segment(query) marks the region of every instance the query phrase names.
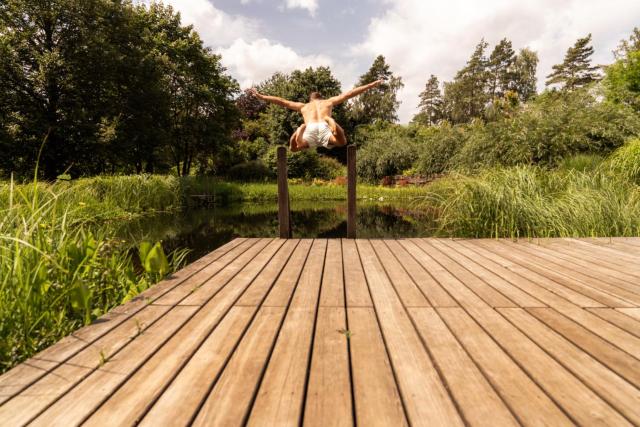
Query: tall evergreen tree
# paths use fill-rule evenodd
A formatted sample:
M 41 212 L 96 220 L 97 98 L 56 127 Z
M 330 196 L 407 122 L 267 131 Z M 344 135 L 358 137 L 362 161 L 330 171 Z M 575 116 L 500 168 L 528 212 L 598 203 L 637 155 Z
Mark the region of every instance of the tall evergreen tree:
M 514 79 L 514 65 L 516 56 L 512 46 L 512 42 L 505 38 L 496 45 L 489 58 L 488 63 L 488 91 L 491 99 L 498 98 L 503 98 L 508 90 L 513 90 L 512 83 Z
M 351 117 L 353 125 L 373 123 L 377 121 L 397 122 L 398 119 L 397 112 L 400 102 L 397 97 L 398 91 L 404 86 L 401 77 L 394 75 L 386 61 L 383 55 L 379 55 L 375 60 L 369 70 L 360 77 L 357 86 L 365 85 L 373 82 L 377 80 L 382 79 L 384 83 L 366 92 L 354 99 L 351 105 Z
M 562 89 L 571 90 L 584 86 L 599 79 L 599 74 L 597 73 L 598 67 L 591 65 L 591 57 L 594 52 L 594 48 L 590 45 L 592 37 L 590 33 L 588 36 L 578 39 L 574 45 L 567 50 L 563 63 L 552 66 L 553 72 L 547 76 L 546 86 L 559 84 Z
M 481 117 L 489 98 L 487 91 L 487 86 L 489 74 L 487 68 L 487 60 L 485 53 L 488 44 L 482 39 L 475 48 L 473 53 L 464 68 L 458 71 L 453 82 L 445 83 L 444 88 L 444 106 L 448 119 L 455 123 L 461 123 L 468 122 L 475 118 Z
M 437 123 L 442 117 L 442 95 L 438 78 L 432 74 L 426 84 L 424 91 L 420 93 L 419 113 L 413 118 L 413 121 L 421 124 L 432 125 Z
M 537 85 L 537 81 L 536 77 L 537 67 L 539 61 L 537 53 L 527 48 L 523 48 L 519 52 L 515 59 L 514 65 L 513 80 L 510 89 L 517 93 L 518 97 L 521 102 L 526 102 L 537 93 L 536 87 Z

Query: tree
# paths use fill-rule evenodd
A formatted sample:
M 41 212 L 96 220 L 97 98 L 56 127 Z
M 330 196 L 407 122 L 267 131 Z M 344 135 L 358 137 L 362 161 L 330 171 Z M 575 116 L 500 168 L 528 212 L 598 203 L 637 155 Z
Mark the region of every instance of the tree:
M 329 67 L 322 67 L 314 68 L 310 67 L 305 70 L 296 70 L 289 74 L 277 73 L 265 81 L 258 85 L 257 89 L 262 93 L 304 103 L 309 101 L 310 92 L 319 92 L 325 99 L 341 93 L 341 84 L 333 75 Z M 270 104 L 260 118 L 264 126 L 268 131 L 271 144 L 286 144 L 292 134 L 302 122 L 302 116 L 297 112 Z M 338 123 L 343 123 L 345 118 L 345 105 L 334 108 L 334 117 Z
M 489 100 L 489 95 L 487 91 L 487 86 L 489 75 L 487 68 L 487 60 L 485 56 L 485 52 L 488 45 L 483 38 L 475 48 L 473 53 L 463 69 L 459 70 L 453 82 L 445 83 L 444 88 L 444 101 L 445 109 L 448 119 L 454 123 L 463 123 L 468 122 L 475 118 L 480 118 Z
M 617 59 L 623 59 L 627 57 L 629 53 L 633 52 L 640 51 L 640 28 L 635 27 L 629 39 L 630 40 L 622 40 L 619 45 L 614 51 L 614 57 Z
M 432 74 L 427 82 L 424 90 L 420 95 L 419 113 L 414 117 L 413 121 L 421 124 L 432 125 L 436 124 L 442 117 L 442 95 L 438 78 Z
M 532 98 L 537 92 L 536 88 L 537 82 L 536 76 L 537 66 L 539 61 L 537 53 L 527 48 L 523 48 L 519 52 L 515 59 L 514 66 L 513 80 L 510 89 L 517 93 L 518 97 L 521 102 L 525 102 Z
M 384 83 L 362 94 L 353 100 L 351 104 L 351 125 L 354 127 L 358 125 L 375 123 L 376 121 L 397 122 L 398 120 L 397 112 L 400 102 L 397 97 L 398 91 L 404 86 L 401 77 L 394 75 L 386 61 L 383 55 L 379 55 L 374 61 L 369 70 L 359 78 L 357 86 L 365 85 L 380 79 L 384 81 Z
M 565 90 L 572 90 L 586 85 L 599 79 L 599 75 L 596 71 L 598 67 L 592 66 L 590 57 L 595 52 L 591 44 L 591 33 L 588 36 L 578 39 L 574 45 L 567 50 L 563 63 L 552 66 L 553 72 L 547 76 L 546 86 L 558 84 Z
M 510 41 L 504 38 L 497 44 L 491 54 L 487 63 L 488 81 L 488 91 L 491 100 L 504 97 L 507 91 L 513 90 L 513 83 L 515 75 L 514 65 L 516 60 L 516 56 Z

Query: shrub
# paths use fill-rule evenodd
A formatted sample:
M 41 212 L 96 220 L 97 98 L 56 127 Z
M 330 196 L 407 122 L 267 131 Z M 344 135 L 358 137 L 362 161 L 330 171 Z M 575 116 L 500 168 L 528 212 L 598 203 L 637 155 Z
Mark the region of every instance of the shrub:
M 358 150 L 357 165 L 358 176 L 368 181 L 376 181 L 385 176 L 399 175 L 403 171 L 412 167 L 418 156 L 420 148 L 418 140 L 413 135 L 412 129 L 394 125 L 383 128 L 371 126 L 364 132 L 367 136 L 366 141 Z
M 469 137 L 469 133 L 467 126 L 461 125 L 457 126 L 453 126 L 446 122 L 440 125 L 427 128 L 422 128 L 418 131 L 417 136 L 421 141 L 419 156 L 415 165 L 415 170 L 419 173 L 425 175 L 433 175 L 441 173 L 451 169 L 451 160 L 461 149 Z
M 260 160 L 244 162 L 233 166 L 227 171 L 227 177 L 232 180 L 241 181 L 263 181 L 275 176 L 272 170 Z
M 296 152 L 287 151 L 287 160 L 288 174 L 289 178 L 300 178 L 309 180 L 315 178 L 326 178 L 327 168 L 321 165 L 320 157 L 314 149 L 310 149 Z M 277 174 L 277 145 L 268 149 L 262 158 L 264 163 L 275 177 Z
M 629 141 L 624 145 L 615 151 L 609 158 L 609 164 L 613 172 L 628 180 L 640 185 L 640 138 L 636 138 Z
M 323 156 L 319 156 L 317 168 L 317 173 L 316 177 L 321 179 L 330 180 L 346 175 L 346 167 L 334 158 Z

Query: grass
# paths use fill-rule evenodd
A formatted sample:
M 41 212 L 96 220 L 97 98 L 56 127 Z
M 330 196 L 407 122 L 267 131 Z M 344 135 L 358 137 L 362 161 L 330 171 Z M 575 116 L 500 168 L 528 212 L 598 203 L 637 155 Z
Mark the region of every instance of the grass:
M 552 171 L 532 166 L 490 170 L 475 176 L 451 176 L 432 185 L 428 196 L 424 199 L 423 204 L 435 210 L 440 234 L 463 237 L 560 237 L 583 236 L 640 236 L 640 187 L 619 174 L 611 173 L 604 164 L 595 171 L 563 170 Z
M 104 180 L 96 179 L 91 182 L 44 184 L 36 182 L 18 186 L 11 182 L 4 184 L 0 191 L 0 332 L 0 371 L 4 371 L 58 340 L 84 324 L 88 324 L 111 308 L 133 297 L 181 265 L 186 253 L 182 251 L 176 252 L 167 259 L 160 245 L 143 242 L 137 251 L 132 250 L 131 243 L 113 239 L 110 222 L 135 216 L 148 209 L 167 204 L 166 193 L 148 192 L 143 194 L 145 186 L 131 185 L 138 195 L 130 196 L 121 181 L 104 186 Z

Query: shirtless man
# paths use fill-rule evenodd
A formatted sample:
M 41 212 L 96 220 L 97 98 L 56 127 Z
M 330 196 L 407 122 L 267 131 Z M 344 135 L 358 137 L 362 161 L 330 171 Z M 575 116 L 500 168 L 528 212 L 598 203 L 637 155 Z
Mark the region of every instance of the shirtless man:
M 291 151 L 295 151 L 322 146 L 326 148 L 332 148 L 336 146 L 343 146 L 347 143 L 344 131 L 331 116 L 333 107 L 342 103 L 364 92 L 381 84 L 382 79 L 369 84 L 355 88 L 340 95 L 324 100 L 318 92 L 310 93 L 310 99 L 308 103 L 295 102 L 272 96 L 262 95 L 253 88 L 249 92 L 260 99 L 301 113 L 305 123 L 299 127 L 291 137 L 290 142 Z

